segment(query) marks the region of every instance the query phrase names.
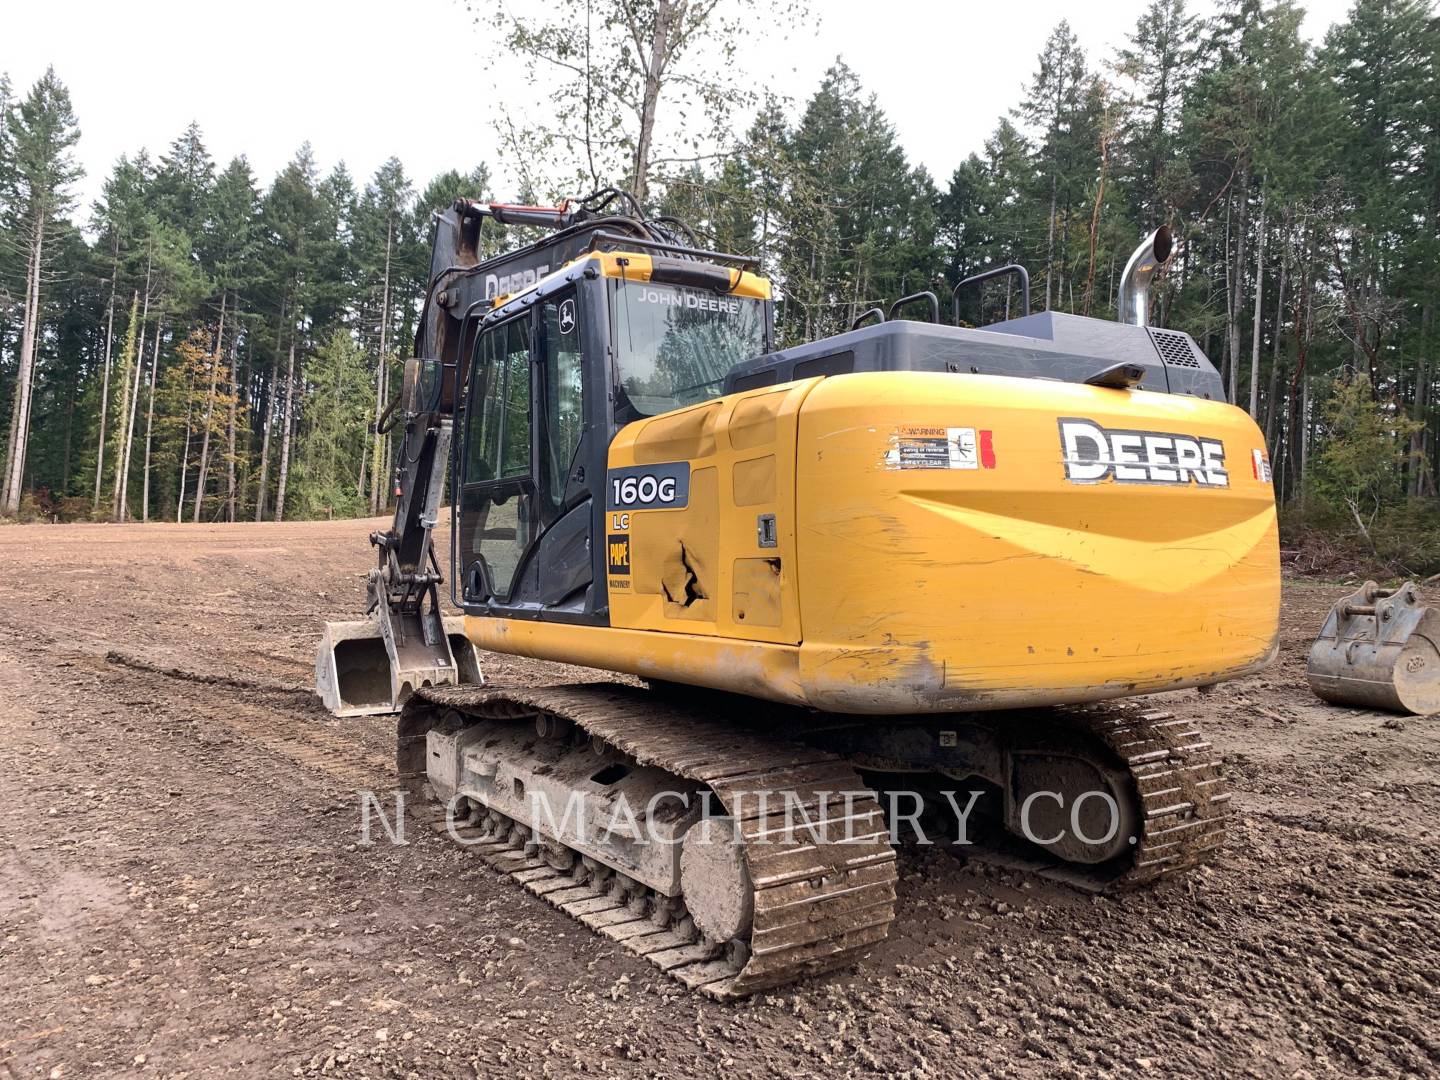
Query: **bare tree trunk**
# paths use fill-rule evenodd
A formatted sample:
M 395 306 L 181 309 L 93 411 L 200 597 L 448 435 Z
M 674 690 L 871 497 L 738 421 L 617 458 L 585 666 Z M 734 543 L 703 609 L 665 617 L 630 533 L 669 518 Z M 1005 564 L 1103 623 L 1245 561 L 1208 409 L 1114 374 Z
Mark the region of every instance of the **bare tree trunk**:
M 1228 348 L 1228 324 L 1232 293 L 1233 263 L 1231 255 L 1233 249 L 1232 232 L 1234 194 L 1232 190 L 1226 195 L 1225 212 L 1225 222 L 1222 247 L 1224 274 L 1224 293 L 1226 308 L 1226 326 L 1222 331 L 1220 372 L 1222 387 L 1228 386 L 1229 381 L 1230 363 Z M 1210 350 L 1210 332 L 1207 328 L 1206 355 L 1214 355 Z
M 1050 203 L 1047 225 L 1046 284 L 1045 310 L 1049 311 L 1052 307 L 1052 286 L 1054 275 L 1054 256 L 1055 222 L 1057 210 L 1058 180 L 1052 163 Z
M 223 349 L 223 338 L 226 310 L 226 292 L 222 289 L 222 302 L 217 329 L 217 335 L 211 363 L 211 375 L 204 417 L 204 429 L 200 456 L 198 481 L 194 509 L 193 523 L 200 523 L 207 477 L 214 406 Z
M 295 364 L 295 339 L 292 331 L 286 380 L 281 453 L 277 486 L 275 522 L 283 522 L 293 426 L 294 372 Z
M 372 505 L 374 501 L 373 472 L 371 465 L 371 459 L 374 455 L 373 444 L 368 455 L 362 447 L 362 451 L 359 455 L 359 466 L 356 491 L 358 498 L 368 498 L 368 503 Z M 374 420 L 372 422 L 377 428 L 379 415 L 382 409 L 381 401 L 380 370 L 377 365 L 376 378 L 376 403 Z M 367 496 L 366 482 L 368 474 L 371 478 L 372 486 Z
M 1108 152 L 1110 140 L 1108 130 L 1103 130 L 1100 139 L 1101 158 L 1098 184 L 1089 227 L 1088 270 L 1084 294 L 1082 314 L 1088 317 L 1091 313 L 1095 280 L 1097 239 L 1108 165 Z M 1108 109 L 1105 122 L 1108 126 Z
M 377 386 L 375 429 L 372 453 L 370 496 L 370 509 L 372 516 L 379 514 L 383 499 L 382 476 L 384 460 L 385 438 L 378 429 L 385 402 L 387 365 L 390 271 L 393 231 L 393 215 L 388 221 L 381 309 L 379 355 L 376 378 Z
M 1278 406 L 1281 360 L 1281 348 L 1285 297 L 1288 269 L 1288 262 L 1282 248 L 1272 351 L 1272 369 L 1266 413 L 1265 431 L 1267 444 L 1273 456 L 1276 452 L 1275 429 L 1279 410 Z M 1287 224 L 1281 238 L 1289 238 L 1288 213 Z
M 97 455 L 92 511 L 98 511 L 102 484 L 109 394 L 113 346 L 113 333 L 115 298 L 118 269 L 118 234 L 114 256 L 107 317 L 101 403 L 98 426 Z
M 4 512 L 13 516 L 19 513 L 25 458 L 27 449 L 40 302 L 40 287 L 44 232 L 44 209 L 37 205 L 30 248 L 30 263 L 27 284 L 25 315 L 16 385 L 17 405 L 11 431 L 4 500 Z
M 649 50 L 645 83 L 641 105 L 640 126 L 635 153 L 632 189 L 637 199 L 643 203 L 648 191 L 648 171 L 658 102 L 670 45 L 669 39 L 672 29 L 682 21 L 688 4 L 687 0 L 658 0 Z M 630 25 L 637 49 L 637 59 L 646 55 L 632 17 Z
M 1263 180 L 1262 181 L 1260 212 L 1258 227 L 1259 231 L 1257 247 L 1255 291 L 1253 317 L 1249 412 L 1252 418 L 1257 418 L 1259 407 L 1259 393 L 1260 355 L 1262 331 L 1262 307 L 1264 276 L 1264 261 L 1266 246 L 1266 223 L 1267 197 Z
M 1429 349 L 1434 319 L 1434 298 L 1428 295 L 1422 307 L 1420 331 L 1420 344 L 1421 354 L 1418 364 L 1414 411 L 1415 417 L 1423 425 L 1412 437 L 1412 480 L 1410 488 L 1412 496 L 1417 497 L 1431 493 L 1431 478 L 1427 468 L 1428 450 L 1428 414 L 1432 396 L 1433 373 Z
M 122 522 L 128 517 L 128 480 L 131 462 L 136 410 L 137 412 L 141 370 L 143 363 L 144 328 L 151 298 L 150 291 L 152 262 L 147 258 L 147 274 L 140 323 L 136 336 L 136 360 L 133 384 L 129 392 L 128 418 L 126 422 L 126 433 L 121 448 L 120 474 L 117 478 L 113 517 Z
M 254 476 L 250 471 L 242 466 L 253 443 L 252 418 L 257 414 L 257 397 L 254 384 L 255 364 L 255 335 L 252 331 L 246 335 L 246 358 L 239 370 L 239 380 L 236 390 L 238 400 L 237 409 L 236 438 L 237 442 L 235 467 L 236 475 L 236 520 L 238 520 L 238 508 L 247 501 Z
M 1229 363 L 1228 400 L 1233 404 L 1238 402 L 1238 375 L 1240 359 L 1240 313 L 1242 305 L 1245 263 L 1249 173 L 1247 164 L 1241 173 L 1241 180 L 1237 192 L 1239 200 L 1234 257 L 1234 271 L 1230 282 L 1231 290 L 1227 305 L 1229 322 L 1227 340 L 1227 358 Z
M 0 481 L 0 498 L 3 498 L 4 488 L 8 486 L 8 481 L 10 466 L 14 456 L 16 437 L 19 427 L 21 397 L 18 386 L 12 397 L 12 404 L 8 436 L 8 445 L 5 463 L 4 479 Z
M 266 396 L 264 420 L 262 426 L 262 452 L 258 477 L 258 485 L 256 499 L 255 522 L 263 522 L 267 495 L 269 454 L 271 439 L 271 429 L 275 419 L 275 396 L 278 383 L 278 360 L 272 362 L 272 370 L 271 385 Z
M 61 493 L 64 494 L 69 492 L 70 466 L 72 452 L 74 407 L 78 389 L 76 379 L 73 375 L 67 386 L 65 431 L 63 443 Z
M 286 303 L 282 300 L 275 352 L 271 367 L 271 380 L 266 397 L 265 418 L 262 427 L 262 451 L 258 482 L 255 521 L 260 522 L 264 520 L 272 428 L 276 412 L 276 401 L 279 377 L 278 360 L 283 337 Z
M 1422 493 L 1422 479 L 1425 472 L 1425 427 L 1423 426 L 1412 434 L 1410 442 L 1411 459 L 1408 463 L 1409 475 L 1407 486 L 1409 495 L 1416 498 Z M 1416 385 L 1412 410 L 1416 418 L 1424 425 L 1428 405 L 1429 379 L 1427 358 L 1422 355 L 1417 362 Z
M 229 401 L 227 423 L 227 446 L 226 450 L 227 482 L 226 520 L 233 524 L 237 519 L 236 448 L 236 429 L 239 394 L 238 375 L 238 332 L 232 335 L 230 350 L 229 379 Z
M 142 378 L 144 345 L 144 317 L 141 318 L 141 334 L 137 337 L 135 367 L 128 395 L 129 404 L 125 435 L 120 450 L 120 465 L 115 494 L 115 518 L 119 521 L 126 521 L 129 515 L 128 498 L 128 481 L 132 460 L 134 433 Z
M 1305 478 L 1307 474 L 1310 443 L 1310 414 L 1311 408 L 1309 390 L 1309 381 L 1308 377 L 1301 380 L 1301 410 L 1302 426 L 1300 435 L 1301 443 L 1299 483 L 1297 484 L 1302 510 L 1305 502 Z
M 117 433 L 123 430 L 124 419 L 128 416 L 130 408 L 130 393 L 131 381 L 128 366 L 121 368 L 122 379 L 118 388 L 121 396 L 118 402 L 117 420 Z M 132 300 L 124 350 L 125 354 L 124 359 L 126 366 L 131 362 L 129 339 L 133 332 L 138 343 L 143 328 L 137 325 L 139 313 L 139 290 L 132 292 Z M 118 515 L 118 501 L 123 459 L 123 437 L 116 449 L 115 472 L 111 495 L 111 516 L 114 520 Z
M 186 399 L 187 405 L 184 440 L 182 444 L 182 460 L 180 466 L 176 518 L 176 523 L 183 523 L 186 482 L 188 472 L 190 443 L 192 438 L 193 405 L 194 397 L 194 371 L 192 366 L 188 376 Z
M 1287 447 L 1285 457 L 1287 469 L 1292 482 L 1289 489 L 1299 493 L 1303 510 L 1303 477 L 1297 469 L 1301 464 L 1300 434 L 1304 420 L 1303 411 L 1304 381 L 1308 359 L 1309 335 L 1314 285 L 1313 274 L 1315 239 L 1314 222 L 1301 227 L 1296 270 L 1297 274 L 1292 323 L 1292 334 L 1295 350 L 1293 370 L 1290 378 L 1287 417 L 1285 427 Z
M 382 474 L 380 488 L 380 498 L 376 511 L 377 515 L 383 513 L 391 497 L 391 488 L 393 484 L 392 455 L 393 443 L 388 434 L 383 437 Z M 390 386 L 390 369 L 387 363 L 384 367 L 384 394 L 387 400 L 391 399 Z
M 152 438 L 155 394 L 158 381 L 158 370 L 163 320 L 158 319 L 153 350 L 148 400 L 142 476 L 142 522 L 148 522 L 150 485 Z

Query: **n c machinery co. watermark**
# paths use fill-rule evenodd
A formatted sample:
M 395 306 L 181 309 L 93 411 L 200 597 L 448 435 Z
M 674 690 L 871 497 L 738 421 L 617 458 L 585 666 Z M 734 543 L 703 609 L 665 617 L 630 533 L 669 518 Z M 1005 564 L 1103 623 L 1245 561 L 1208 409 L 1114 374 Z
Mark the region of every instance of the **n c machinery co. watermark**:
M 517 823 L 545 836 L 606 843 L 621 840 L 630 844 L 676 844 L 682 839 L 669 825 L 696 806 L 698 823 L 711 819 L 730 821 L 761 817 L 775 819 L 775 826 L 744 840 L 739 829 L 710 832 L 735 844 L 870 843 L 878 834 L 855 809 L 862 800 L 878 799 L 884 807 L 890 844 L 970 846 L 970 817 L 989 791 L 940 791 L 943 806 L 913 790 L 812 791 L 803 799 L 794 791 L 731 792 L 729 812 L 721 812 L 717 802 L 693 791 L 661 791 L 637 807 L 624 797 L 601 796 L 570 790 L 562 808 L 543 791 L 529 792 L 529 820 L 517 819 Z M 1100 790 L 1082 791 L 1067 806 L 1064 792 L 1039 790 L 1028 793 L 1018 807 L 1019 832 L 1030 842 L 1044 848 L 1073 840 L 1099 848 L 1111 844 L 1122 827 L 1123 815 L 1111 792 Z M 359 791 L 359 846 L 373 846 L 379 832 L 394 846 L 407 846 L 408 792 L 398 789 L 383 794 L 370 790 Z M 466 826 L 480 799 L 461 791 L 445 802 L 445 830 L 455 843 L 466 845 L 488 842 Z M 1032 817 L 1041 804 L 1052 804 L 1068 818 L 1068 829 L 1058 826 L 1049 812 L 1051 835 L 1039 835 Z M 1090 807 L 1093 800 L 1108 810 L 1108 828 L 1096 836 L 1100 815 Z

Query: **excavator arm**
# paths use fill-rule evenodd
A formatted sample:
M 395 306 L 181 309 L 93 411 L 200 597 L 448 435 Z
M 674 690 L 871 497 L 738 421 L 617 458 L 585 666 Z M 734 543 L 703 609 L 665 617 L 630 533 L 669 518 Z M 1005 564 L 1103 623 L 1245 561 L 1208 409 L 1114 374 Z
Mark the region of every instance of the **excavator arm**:
M 627 193 L 607 189 L 553 206 L 525 206 L 460 199 L 436 218 L 430 281 L 424 296 L 412 359 L 407 360 L 401 391 L 376 425 L 382 435 L 403 424 L 393 478 L 396 509 L 391 527 L 370 535 L 378 560 L 368 577 L 365 619 L 327 623 L 317 654 L 316 687 L 329 710 L 341 717 L 395 713 L 418 688 L 482 683 L 477 653 L 463 632 L 461 617 L 444 615 L 439 596 L 444 579 L 433 547 L 433 533 L 444 496 L 456 417 L 464 394 L 468 364 L 480 318 L 502 297 L 523 288 L 587 250 L 599 236 L 626 236 L 643 242 L 668 239 L 670 234 L 640 220 L 638 207 Z M 541 239 L 488 259 L 482 258 L 481 229 L 487 220 L 501 226 L 547 230 Z
M 386 433 L 404 420 L 394 479 L 397 502 L 392 527 L 369 535 L 377 554 L 377 565 L 368 575 L 365 620 L 327 623 L 317 656 L 317 688 L 327 707 L 339 717 L 394 713 L 415 690 L 426 687 L 482 683 L 477 654 L 463 632 L 460 617 L 443 615 L 438 588 L 444 581 L 434 550 L 433 533 L 444 493 L 453 429 L 453 393 L 445 402 L 445 367 L 440 361 L 412 359 L 406 362 L 401 394 L 381 418 L 379 432 Z

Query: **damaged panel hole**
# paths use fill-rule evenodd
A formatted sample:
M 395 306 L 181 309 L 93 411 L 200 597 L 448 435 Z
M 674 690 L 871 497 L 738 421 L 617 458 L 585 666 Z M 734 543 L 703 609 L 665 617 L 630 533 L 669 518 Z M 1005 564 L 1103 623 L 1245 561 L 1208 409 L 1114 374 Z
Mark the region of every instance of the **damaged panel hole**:
M 682 541 L 680 545 L 680 558 L 685 574 L 683 595 L 678 596 L 673 593 L 670 582 L 661 582 L 667 601 L 688 607 L 697 601 L 708 598 L 691 563 L 690 554 Z
M 621 763 L 612 763 L 593 774 L 590 778 L 592 782 L 604 786 L 610 786 L 625 778 L 632 771 L 630 767 Z

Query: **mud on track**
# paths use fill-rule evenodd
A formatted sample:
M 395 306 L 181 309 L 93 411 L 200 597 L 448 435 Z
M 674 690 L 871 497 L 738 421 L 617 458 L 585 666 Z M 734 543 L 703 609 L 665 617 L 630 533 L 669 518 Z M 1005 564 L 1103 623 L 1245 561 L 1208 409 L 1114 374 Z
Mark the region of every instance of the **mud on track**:
M 1429 1074 L 1440 1069 L 1440 723 L 1322 706 L 1303 687 L 1304 650 L 1339 587 L 1288 586 L 1281 660 L 1265 674 L 1212 692 L 1165 695 L 1165 708 L 1196 719 L 1224 752 L 1236 797 L 1232 840 L 1217 866 L 1142 895 L 1100 899 L 934 849 L 903 851 L 896 932 L 855 969 L 733 1007 L 702 1002 L 422 828 L 409 830 L 410 845 L 358 847 L 358 789 L 389 790 L 392 735 L 388 721 L 334 721 L 308 692 L 319 620 L 360 610 L 371 521 L 299 525 L 10 527 L 0 530 L 0 1035 L 0 1076 L 404 1076 L 735 1075 L 1292 1076 Z M 487 656 L 486 675 L 497 685 L 543 685 L 576 677 L 561 666 Z

